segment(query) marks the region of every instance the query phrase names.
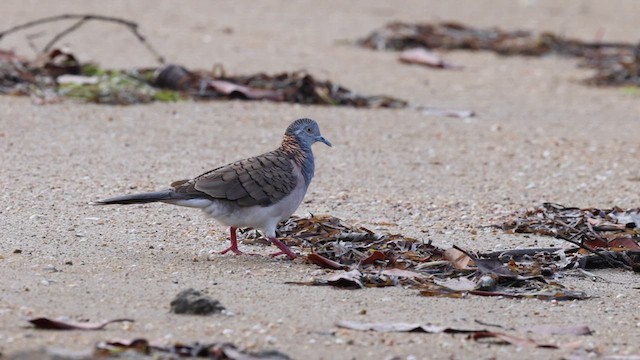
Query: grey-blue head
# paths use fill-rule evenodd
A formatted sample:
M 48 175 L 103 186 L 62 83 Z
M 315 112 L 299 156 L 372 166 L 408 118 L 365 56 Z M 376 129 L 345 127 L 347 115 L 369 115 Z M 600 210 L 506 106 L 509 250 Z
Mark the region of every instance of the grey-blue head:
M 290 124 L 285 133 L 285 135 L 289 135 L 295 137 L 302 146 L 308 148 L 315 142 L 321 142 L 331 147 L 333 145 L 321 135 L 319 127 L 316 121 L 308 118 L 303 118 L 297 120 Z

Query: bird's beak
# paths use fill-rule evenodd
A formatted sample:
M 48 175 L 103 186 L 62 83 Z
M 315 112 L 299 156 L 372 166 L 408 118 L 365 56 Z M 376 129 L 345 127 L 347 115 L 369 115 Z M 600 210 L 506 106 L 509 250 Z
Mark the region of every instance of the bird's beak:
M 332 147 L 332 144 L 322 136 L 321 137 L 320 135 L 315 138 L 316 141 L 321 142 L 325 144 L 330 147 Z

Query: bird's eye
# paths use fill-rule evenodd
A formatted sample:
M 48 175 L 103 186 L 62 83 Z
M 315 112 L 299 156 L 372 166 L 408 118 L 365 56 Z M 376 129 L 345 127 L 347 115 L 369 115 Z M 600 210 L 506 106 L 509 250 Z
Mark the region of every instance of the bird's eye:
M 313 132 L 312 131 L 312 130 L 310 127 L 305 130 L 309 133 Z

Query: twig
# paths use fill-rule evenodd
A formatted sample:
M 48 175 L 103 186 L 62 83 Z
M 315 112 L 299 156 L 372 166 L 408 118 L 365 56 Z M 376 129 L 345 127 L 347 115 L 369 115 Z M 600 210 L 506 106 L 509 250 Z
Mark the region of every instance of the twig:
M 48 53 L 52 46 L 61 39 L 65 36 L 78 28 L 84 24 L 87 20 L 87 18 L 82 18 L 71 26 L 54 36 L 45 46 L 41 52 L 46 54 L 47 53 Z
M 517 249 L 509 250 L 497 251 L 486 253 L 479 253 L 479 256 L 486 258 L 495 258 L 499 259 L 505 256 L 521 257 L 524 256 L 532 256 L 543 252 L 550 253 L 554 253 L 560 250 L 564 250 L 566 252 L 571 251 L 571 249 L 567 249 L 556 247 L 552 248 L 537 248 Z
M 97 20 L 118 23 L 128 28 L 133 34 L 153 55 L 160 64 L 164 64 L 165 60 L 151 45 L 144 36 L 139 33 L 137 23 L 118 18 L 107 16 L 88 14 L 63 14 L 55 16 L 38 19 L 23 24 L 17 25 L 4 31 L 0 32 L 0 40 L 5 36 L 23 29 L 55 21 L 74 19 L 79 19 L 76 23 L 54 36 L 52 40 L 43 48 L 42 53 L 47 53 L 52 46 L 62 38 L 78 28 L 89 20 Z

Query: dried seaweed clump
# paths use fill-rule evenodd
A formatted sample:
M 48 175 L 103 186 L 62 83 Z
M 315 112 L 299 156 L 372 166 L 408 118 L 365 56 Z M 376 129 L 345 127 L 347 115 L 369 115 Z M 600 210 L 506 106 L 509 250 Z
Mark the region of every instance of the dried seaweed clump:
M 585 80 L 587 84 L 602 86 L 640 86 L 640 48 L 638 44 L 618 42 L 590 42 L 567 38 L 550 32 L 535 33 L 527 30 L 506 31 L 496 27 L 481 29 L 454 22 L 414 24 L 395 22 L 373 32 L 358 42 L 360 46 L 377 50 L 404 50 L 419 47 L 430 49 L 491 51 L 501 55 L 540 56 L 552 54 L 582 59 L 580 65 L 595 69 L 595 75 Z
M 564 300 L 589 298 L 584 292 L 567 289 L 555 281 L 556 275 L 575 266 L 579 255 L 574 251 L 566 252 L 562 249 L 537 249 L 528 253 L 508 252 L 480 254 L 476 255 L 456 247 L 445 250 L 425 241 L 396 234 L 374 232 L 362 226 L 350 226 L 334 216 L 322 215 L 307 217 L 293 217 L 280 226 L 279 234 L 288 245 L 311 253 L 307 255 L 307 261 L 333 271 L 329 276 L 315 279 L 309 282 L 294 282 L 299 285 L 326 285 L 354 289 L 369 287 L 402 286 L 419 290 L 422 296 L 463 297 L 467 295 L 494 296 Z M 244 243 L 263 242 L 256 232 L 244 232 Z

